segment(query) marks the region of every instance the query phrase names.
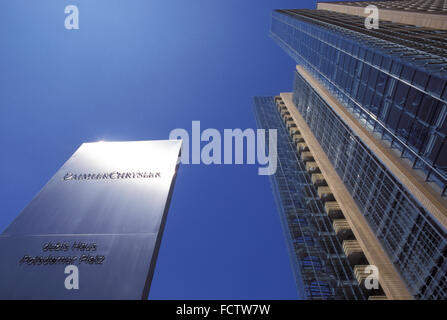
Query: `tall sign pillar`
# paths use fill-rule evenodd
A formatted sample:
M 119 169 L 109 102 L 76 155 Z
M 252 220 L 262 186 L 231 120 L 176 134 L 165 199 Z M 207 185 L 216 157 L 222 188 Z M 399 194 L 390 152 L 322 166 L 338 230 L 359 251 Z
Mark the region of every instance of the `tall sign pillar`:
M 147 299 L 179 162 L 181 141 L 176 140 L 160 141 L 110 142 L 84 143 L 60 169 L 28 205 L 0 236 L 0 299 Z

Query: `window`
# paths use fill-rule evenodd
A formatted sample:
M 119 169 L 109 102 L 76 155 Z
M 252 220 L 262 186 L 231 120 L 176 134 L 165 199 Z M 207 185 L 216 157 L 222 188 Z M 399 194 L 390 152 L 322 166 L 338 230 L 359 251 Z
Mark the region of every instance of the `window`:
M 381 67 L 382 65 L 382 68 L 386 71 L 390 71 L 391 66 L 392 62 L 390 58 L 388 57 L 383 57 Z
M 377 80 L 376 89 L 377 92 L 381 95 L 383 95 L 385 91 L 386 82 L 388 77 L 385 73 L 381 72 L 379 72 Z
M 425 95 L 420 106 L 420 110 L 418 114 L 418 118 L 427 123 L 431 124 L 431 122 L 435 122 L 437 121 L 432 121 L 432 117 L 433 115 L 437 110 L 438 105 L 438 101 L 431 97 L 427 95 Z
M 428 81 L 427 91 L 432 94 L 438 97 L 440 97 L 444 88 L 445 86 L 446 88 L 446 81 L 444 80 L 442 80 L 434 76 L 431 76 L 429 82 Z
M 392 65 L 391 72 L 398 77 L 399 77 L 402 70 L 402 64 L 396 61 L 393 61 Z
M 310 285 L 306 286 L 307 291 L 310 296 L 313 297 L 321 297 L 330 296 L 331 294 L 331 290 L 329 286 L 326 282 L 322 281 L 312 281 Z
M 322 265 L 320 260 L 318 257 L 314 256 L 305 256 L 301 262 L 301 263 L 304 269 L 313 269 L 320 270 L 322 269 Z
M 424 90 L 427 84 L 428 80 L 429 77 L 427 73 L 420 71 L 416 71 L 414 78 L 413 84 L 419 88 L 423 90 Z
M 299 237 L 294 240 L 295 243 L 300 244 L 304 244 L 311 245 L 311 247 L 314 243 L 314 241 L 312 237 L 308 236 L 302 236 L 304 237 Z
M 413 68 L 406 65 L 403 68 L 403 70 L 401 76 L 403 79 L 409 82 L 411 82 L 413 78 L 415 71 Z
M 406 100 L 408 94 L 409 88 L 409 86 L 401 82 L 399 82 L 397 86 L 394 98 L 394 102 L 398 107 L 402 108 Z
M 422 100 L 423 94 L 422 92 L 414 88 L 411 88 L 409 92 L 408 98 L 406 104 L 405 109 L 409 112 L 414 115 L 416 115 L 418 111 Z

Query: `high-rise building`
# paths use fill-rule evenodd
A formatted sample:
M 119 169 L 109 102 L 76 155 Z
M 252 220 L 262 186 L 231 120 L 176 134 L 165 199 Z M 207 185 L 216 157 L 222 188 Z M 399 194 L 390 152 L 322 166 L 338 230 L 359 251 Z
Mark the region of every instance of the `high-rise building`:
M 348 279 L 357 278 L 357 286 L 352 282 L 349 288 L 360 293 L 355 298 L 418 299 L 447 299 L 447 293 L 447 119 L 447 31 L 426 26 L 414 17 L 418 15 L 446 15 L 445 2 L 433 1 L 427 6 L 420 1 L 387 1 L 383 2 L 362 2 L 320 3 L 317 10 L 277 10 L 272 13 L 271 36 L 297 63 L 293 93 L 283 93 L 275 98 L 255 98 L 256 117 L 260 128 L 278 128 L 278 170 L 272 181 L 298 284 L 304 298 L 314 298 L 315 286 L 328 293 L 323 298 L 353 298 L 345 294 L 347 286 L 342 274 L 346 272 Z M 382 10 L 393 11 L 396 16 L 402 11 L 407 18 L 392 19 L 385 14 L 377 29 L 367 29 L 361 13 L 367 4 L 378 5 L 380 18 Z M 303 251 L 317 257 L 323 275 L 306 273 L 307 261 Z M 379 289 L 368 289 L 364 283 L 370 283 L 374 270 L 378 270 Z M 343 268 L 336 267 L 335 260 L 342 261 Z M 328 245 L 329 239 L 334 246 L 333 252 Z
M 343 254 L 342 243 L 333 229 L 331 217 L 338 220 L 339 235 L 348 238 L 353 235 L 344 221 L 338 219 L 341 215 L 339 208 L 334 207 L 334 201 L 327 201 L 331 195 L 327 193 L 321 193 L 326 189 L 316 187 L 325 185 L 324 177 L 320 174 L 312 172 L 316 167 L 308 148 L 289 113 L 286 106 L 280 97 L 256 97 L 255 102 L 258 127 L 268 129 L 277 129 L 277 170 L 275 175 L 271 176 L 275 199 L 279 210 L 281 223 L 285 236 L 297 285 L 299 297 L 305 299 L 362 299 L 366 296 L 360 287 L 347 257 Z M 297 152 L 297 148 L 301 148 L 301 157 Z M 324 213 L 327 206 L 329 214 Z

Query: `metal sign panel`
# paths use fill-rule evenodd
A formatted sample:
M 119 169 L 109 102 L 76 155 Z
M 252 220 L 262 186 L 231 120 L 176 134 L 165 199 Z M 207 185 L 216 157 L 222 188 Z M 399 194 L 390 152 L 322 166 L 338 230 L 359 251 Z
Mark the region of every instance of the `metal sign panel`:
M 84 143 L 62 167 L 12 223 L 0 236 L 0 299 L 136 299 L 147 298 L 179 161 L 181 141 L 175 140 L 162 141 L 110 142 Z

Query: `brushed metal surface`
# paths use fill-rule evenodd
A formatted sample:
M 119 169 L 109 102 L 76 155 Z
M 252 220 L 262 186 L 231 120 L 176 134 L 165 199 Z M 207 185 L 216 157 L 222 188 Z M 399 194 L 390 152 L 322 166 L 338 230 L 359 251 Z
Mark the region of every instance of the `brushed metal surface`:
M 3 233 L 0 237 L 0 299 L 139 299 L 147 297 L 175 178 L 181 142 L 176 140 L 160 141 L 84 143 L 52 178 Z M 67 290 L 63 284 L 67 276 L 64 272 L 65 264 L 37 265 L 20 262 L 23 257 L 47 257 L 51 256 L 78 256 L 72 264 L 79 268 L 79 290 Z M 79 259 L 84 254 L 106 257 L 101 264 L 89 264 Z M 44 244 L 64 243 L 71 248 L 65 251 L 44 251 Z M 72 244 L 81 242 L 97 246 L 93 252 L 81 251 L 77 248 L 72 249 Z M 110 177 L 106 179 L 63 180 L 71 175 L 85 175 L 92 177 Z M 119 173 L 123 178 L 115 179 L 119 175 L 109 173 Z

